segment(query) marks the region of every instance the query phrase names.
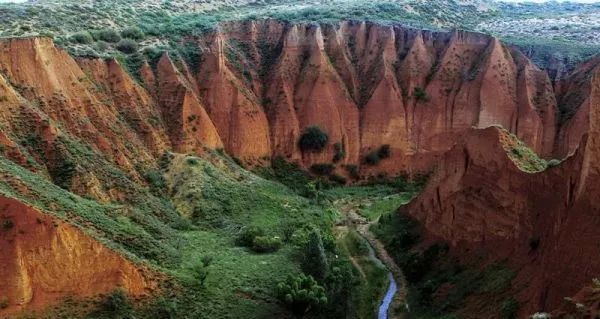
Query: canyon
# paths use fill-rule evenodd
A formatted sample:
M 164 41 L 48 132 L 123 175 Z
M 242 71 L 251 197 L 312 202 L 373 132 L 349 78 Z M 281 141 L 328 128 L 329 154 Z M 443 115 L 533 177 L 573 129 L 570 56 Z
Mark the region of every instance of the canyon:
M 512 266 L 519 270 L 514 291 L 522 305 L 522 315 L 560 308 L 564 297 L 576 295 L 600 269 L 600 263 L 595 259 L 597 174 L 600 94 L 599 59 L 588 61 L 555 83 L 520 51 L 492 37 L 465 31 L 437 32 L 363 22 L 342 22 L 335 24 L 290 24 L 273 20 L 222 23 L 217 30 L 202 36 L 185 38 L 181 46 L 194 48 L 190 57 L 167 51 L 153 61 L 145 61 L 137 71 L 130 73 L 115 59 L 72 57 L 46 37 L 0 39 L 0 155 L 72 193 L 103 203 L 136 204 L 143 191 L 131 185 L 148 185 L 143 169 L 158 167 L 164 154 L 170 151 L 201 156 L 220 149 L 248 168 L 265 166 L 278 156 L 307 170 L 319 164 L 333 165 L 334 173 L 355 181 L 378 175 L 433 173 L 424 192 L 402 210 L 421 221 L 429 237 L 444 240 L 459 251 L 467 248 L 484 251 L 493 259 L 510 258 Z M 9 265 L 0 288 L 14 287 L 6 311 L 49 304 L 68 294 L 88 296 L 123 287 L 133 295 L 142 295 L 157 288 L 150 271 L 127 260 L 64 221 L 55 221 L 52 212 L 32 207 L 3 190 L 0 199 L 4 218 L 14 219 L 14 228 L 0 237 L 3 248 L 0 258 Z M 544 159 L 565 159 L 562 163 L 539 172 L 524 172 L 509 155 L 518 138 Z M 298 142 L 305 129 L 318 125 L 329 137 L 324 150 L 317 152 L 301 151 Z M 390 156 L 371 166 L 364 158 L 386 145 Z M 67 287 L 65 272 L 88 279 L 81 286 Z M 39 268 L 43 262 L 45 270 L 30 278 L 28 270 Z M 110 279 L 97 284 L 92 279 L 99 275 Z M 90 267 L 102 258 L 103 268 Z M 75 268 L 63 267 L 67 257 Z M 14 192 L 26 193 L 15 183 Z M 350 173 L 359 168 L 358 177 Z

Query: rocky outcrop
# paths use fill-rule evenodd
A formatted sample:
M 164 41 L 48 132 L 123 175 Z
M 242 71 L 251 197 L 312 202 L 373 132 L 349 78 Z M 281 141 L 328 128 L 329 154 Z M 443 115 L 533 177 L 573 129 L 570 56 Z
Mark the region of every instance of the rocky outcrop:
M 529 161 L 527 153 L 510 147 L 512 137 L 504 130 L 493 127 L 481 130 L 473 130 L 465 135 L 465 139 L 444 156 L 425 190 L 404 209 L 423 224 L 429 236 L 447 241 L 458 251 L 480 251 L 497 260 L 506 258 L 519 273 L 513 284 L 519 299 L 524 305 L 521 309 L 523 316 L 538 311 L 549 311 L 559 307 L 565 297 L 574 295 L 600 272 L 600 261 L 595 257 L 600 234 L 597 230 L 600 225 L 596 216 L 600 208 L 596 199 L 600 186 L 597 181 L 600 176 L 600 131 L 597 126 L 600 121 L 600 75 L 597 71 L 588 78 L 589 95 L 586 99 L 588 107 L 578 110 L 586 113 L 588 128 L 575 152 L 560 164 L 536 173 L 526 172 L 518 167 L 524 164 L 518 161 Z
M 345 22 L 334 25 L 291 25 L 271 20 L 225 23 L 217 31 L 186 43 L 186 47 L 197 47 L 199 52 L 194 61 L 164 55 L 153 68 L 145 62 L 139 71 L 142 85 L 133 80 L 115 60 L 75 60 L 43 38 L 6 40 L 1 43 L 0 67 L 6 88 L 14 91 L 21 109 L 30 108 L 46 124 L 32 123 L 26 132 L 38 132 L 43 124 L 56 134 L 67 133 L 86 141 L 133 175 L 135 163 L 151 161 L 168 148 L 180 152 L 201 152 L 203 147 L 221 148 L 247 164 L 265 164 L 270 157 L 281 156 L 310 168 L 311 164 L 337 162 L 338 166 L 363 164 L 365 155 L 389 144 L 391 157 L 377 166 L 363 165 L 364 174 L 428 171 L 440 155 L 451 147 L 455 139 L 470 127 L 503 126 L 524 140 L 538 152 L 548 155 L 552 152 L 555 132 L 556 103 L 548 77 L 523 56 L 494 38 L 478 34 L 459 31 L 440 33 L 360 22 Z M 323 151 L 302 153 L 296 144 L 304 129 L 315 124 L 329 135 L 329 143 Z M 24 110 L 12 110 L 4 123 L 12 121 Z M 50 144 L 45 152 L 52 152 Z
M 77 228 L 36 209 L 8 197 L 0 196 L 0 260 L 2 264 L 0 268 L 0 299 L 6 307 L 0 308 L 0 317 L 26 309 L 30 311 L 55 303 L 67 297 L 76 296 L 80 298 L 92 297 L 119 288 L 123 289 L 132 296 L 140 296 L 148 294 L 157 287 L 157 282 L 150 271 L 135 265 L 121 256 L 90 237 Z

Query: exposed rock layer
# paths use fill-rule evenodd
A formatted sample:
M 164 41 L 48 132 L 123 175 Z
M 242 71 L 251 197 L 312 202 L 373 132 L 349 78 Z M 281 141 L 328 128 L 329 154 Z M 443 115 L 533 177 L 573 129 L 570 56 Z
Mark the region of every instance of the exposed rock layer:
M 14 199 L 0 196 L 0 218 L 2 225 L 0 232 L 0 289 L 2 301 L 8 306 L 0 310 L 0 316 L 12 313 L 22 309 L 33 310 L 68 297 L 75 297 L 83 298 L 109 292 L 119 287 L 132 296 L 138 296 L 146 294 L 157 285 L 149 276 L 150 272 L 137 267 L 120 255 L 94 240 L 77 228 L 26 205 Z
M 521 302 L 525 305 L 521 310 L 523 316 L 539 311 L 550 311 L 560 306 L 564 298 L 574 295 L 600 273 L 600 263 L 597 244 L 600 239 L 598 213 L 600 209 L 597 199 L 600 189 L 600 128 L 600 72 L 594 71 L 587 78 L 585 86 L 588 92 L 585 107 L 579 108 L 573 120 L 585 119 L 586 127 L 577 129 L 583 137 L 574 153 L 561 164 L 533 174 L 521 171 L 507 155 L 504 145 L 507 140 L 507 133 L 495 127 L 482 130 L 473 130 L 466 134 L 464 142 L 457 145 L 445 155 L 424 192 L 403 209 L 421 221 L 430 236 L 447 241 L 458 250 L 472 249 L 485 252 L 497 260 L 505 258 L 520 271 L 513 284 Z

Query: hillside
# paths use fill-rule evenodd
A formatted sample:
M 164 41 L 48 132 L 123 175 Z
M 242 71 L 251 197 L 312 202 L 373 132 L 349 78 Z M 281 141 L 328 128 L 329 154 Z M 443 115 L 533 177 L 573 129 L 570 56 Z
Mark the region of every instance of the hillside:
M 383 23 L 402 23 L 402 25 L 439 31 L 448 31 L 455 28 L 481 32 L 495 36 L 517 45 L 541 67 L 550 70 L 551 78 L 563 76 L 579 62 L 595 54 L 600 46 L 596 18 L 600 9 L 597 4 L 555 3 L 533 4 L 509 4 L 500 2 L 479 0 L 473 1 L 440 0 L 432 1 L 413 0 L 393 1 L 386 0 L 368 1 L 354 1 L 342 0 L 306 2 L 294 0 L 274 1 L 237 0 L 223 1 L 138 1 L 134 2 L 118 0 L 86 1 L 71 1 L 36 0 L 17 4 L 0 4 L 0 36 L 7 37 L 41 35 L 54 37 L 57 44 L 80 56 L 108 56 L 126 58 L 116 46 L 121 36 L 137 41 L 141 51 L 150 56 L 158 49 L 179 50 L 182 38 L 199 35 L 216 27 L 218 22 L 272 18 L 288 22 L 338 22 L 344 20 L 368 20 Z M 128 32 L 137 27 L 144 33 L 143 37 L 134 32 Z

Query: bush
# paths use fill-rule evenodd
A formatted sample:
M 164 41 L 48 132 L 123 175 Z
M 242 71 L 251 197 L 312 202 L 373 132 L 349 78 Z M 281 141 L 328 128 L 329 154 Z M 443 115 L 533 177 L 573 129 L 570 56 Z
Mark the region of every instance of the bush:
M 517 314 L 519 309 L 519 305 L 517 301 L 514 298 L 510 297 L 502 302 L 501 306 L 501 310 L 502 318 L 508 319 L 512 319 L 517 318 Z
M 357 165 L 346 165 L 345 168 L 346 170 L 352 178 L 356 179 L 359 178 L 359 169 Z
M 14 226 L 14 222 L 10 219 L 6 219 L 2 221 L 2 228 L 6 230 L 12 229 Z
M 299 142 L 299 146 L 302 151 L 319 151 L 323 150 L 327 143 L 329 138 L 327 134 L 321 129 L 317 126 L 312 126 L 307 128 L 301 136 Z
M 368 153 L 365 158 L 365 163 L 369 165 L 377 165 L 380 161 L 379 152 L 377 151 L 372 151 Z
M 136 27 L 131 27 L 129 28 L 123 29 L 121 32 L 121 37 L 126 38 L 138 40 L 144 39 L 145 35 L 142 30 Z
M 121 38 L 118 33 L 114 30 L 110 29 L 103 29 L 105 30 L 101 30 L 92 32 L 92 35 L 95 40 L 99 40 L 111 43 L 115 43 L 120 42 Z
M 318 163 L 320 164 L 315 164 L 310 167 L 311 172 L 318 175 L 328 175 L 332 173 L 336 167 L 332 164 L 326 163 Z
M 259 237 L 265 236 L 265 232 L 262 228 L 255 226 L 249 226 L 244 228 L 243 228 L 236 239 L 236 245 L 246 247 L 252 247 L 254 243 L 254 238 Z
M 329 179 L 333 182 L 343 185 L 345 185 L 347 182 L 346 178 L 338 174 L 333 174 L 329 176 Z
M 111 314 L 111 318 L 130 318 L 133 307 L 126 293 L 123 289 L 117 289 L 107 296 L 107 297 L 103 304 L 103 310 Z
M 337 162 L 344 158 L 346 154 L 343 146 L 342 143 L 339 142 L 334 144 L 335 154 L 333 158 L 333 162 Z
M 317 310 L 321 307 L 327 304 L 327 298 L 325 294 L 325 289 L 317 283 L 317 281 L 311 276 L 301 274 L 297 276 L 289 275 L 285 281 L 278 284 L 277 289 L 278 298 L 296 315 L 301 316 L 305 314 L 312 309 Z
M 2 298 L 4 299 L 0 299 L 0 309 L 6 309 L 9 305 L 9 300 L 6 298 Z
M 177 303 L 172 300 L 163 297 L 159 297 L 154 303 L 152 311 L 156 318 L 167 319 L 173 319 L 180 318 L 177 313 L 178 313 L 178 308 Z
M 425 102 L 429 100 L 428 94 L 427 93 L 424 89 L 419 87 L 415 87 L 414 90 L 413 94 L 414 98 L 418 101 Z
M 558 166 L 561 162 L 560 160 L 556 159 L 552 159 L 547 162 L 547 167 L 553 167 Z
M 138 51 L 138 45 L 134 40 L 128 39 L 121 39 L 116 46 L 117 49 L 122 52 L 127 54 L 131 54 L 134 53 Z
M 90 33 L 86 31 L 82 32 L 79 32 L 74 34 L 70 37 L 70 41 L 74 43 L 84 44 L 88 44 L 93 42 L 94 39 Z
M 98 41 L 95 46 L 98 51 L 103 52 L 107 50 L 108 50 L 109 46 L 107 42 L 103 41 Z
M 378 151 L 378 155 L 380 159 L 385 159 L 390 157 L 390 146 L 389 144 L 385 144 L 380 147 Z
M 254 238 L 252 248 L 253 251 L 260 253 L 265 253 L 277 251 L 282 245 L 282 241 L 279 237 L 259 236 Z

